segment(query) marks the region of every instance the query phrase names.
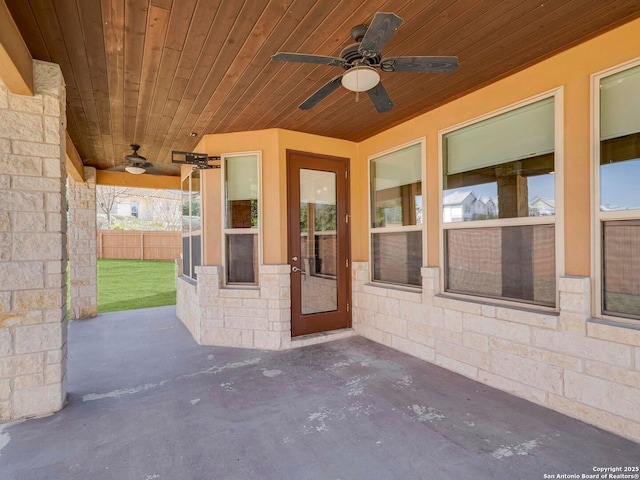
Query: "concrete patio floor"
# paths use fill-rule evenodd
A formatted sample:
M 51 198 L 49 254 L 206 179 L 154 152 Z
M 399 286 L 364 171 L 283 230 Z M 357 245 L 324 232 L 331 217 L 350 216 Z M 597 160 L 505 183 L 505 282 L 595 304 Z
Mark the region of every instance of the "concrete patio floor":
M 593 474 L 594 467 L 637 465 L 640 461 L 639 445 L 359 337 L 282 352 L 273 352 L 198 346 L 176 317 L 174 306 L 105 314 L 91 320 L 73 321 L 69 327 L 68 406 L 55 415 L 0 426 L 0 479 L 115 479 L 150 480 L 210 479 L 543 479 L 545 474 Z

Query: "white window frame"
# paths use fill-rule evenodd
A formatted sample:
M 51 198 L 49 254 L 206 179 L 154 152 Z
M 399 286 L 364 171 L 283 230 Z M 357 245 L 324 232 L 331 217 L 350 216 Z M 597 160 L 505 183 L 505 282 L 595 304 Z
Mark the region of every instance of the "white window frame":
M 202 193 L 203 189 L 203 178 L 202 171 L 198 170 L 200 173 L 200 226 L 200 230 L 192 230 L 192 225 L 191 221 L 192 217 L 191 213 L 192 203 L 192 183 L 193 179 L 192 175 L 194 170 L 191 170 L 185 177 L 181 177 L 181 203 L 180 208 L 182 209 L 183 203 L 183 196 L 185 192 L 182 188 L 182 182 L 187 180 L 189 188 L 189 228 L 188 232 L 182 231 L 182 239 L 189 237 L 189 263 L 190 275 L 186 275 L 183 270 L 183 276 L 197 282 L 197 280 L 193 263 L 193 250 L 192 237 L 195 235 L 200 235 L 200 259 L 203 260 L 203 224 L 204 220 L 203 211 Z M 184 252 L 182 244 L 181 247 L 183 260 L 184 262 Z
M 398 233 L 414 231 L 420 231 L 422 240 L 422 266 L 426 265 L 427 253 L 427 244 L 425 236 L 425 231 L 427 223 L 427 210 L 426 206 L 427 200 L 426 167 L 426 138 L 424 136 L 368 157 L 367 165 L 368 199 L 368 231 L 369 253 L 369 282 L 379 287 L 384 287 L 406 289 L 413 291 L 421 292 L 423 287 L 404 284 L 399 284 L 374 280 L 373 249 L 373 234 L 380 233 Z M 384 156 L 406 148 L 420 144 L 421 164 L 422 216 L 422 224 L 418 225 L 413 225 L 389 227 L 382 227 L 372 228 L 372 208 L 371 201 L 372 197 L 371 184 L 371 162 Z
M 262 151 L 247 151 L 241 152 L 225 153 L 221 155 L 221 184 L 220 188 L 221 196 L 221 247 L 223 271 L 223 286 L 227 288 L 239 288 L 246 289 L 259 288 L 260 267 L 262 264 L 263 253 L 262 244 L 262 211 L 263 207 L 262 190 Z M 225 187 L 226 173 L 226 161 L 235 157 L 251 156 L 255 154 L 257 162 L 257 174 L 258 178 L 257 183 L 258 190 L 257 194 L 258 202 L 258 227 L 244 228 L 226 228 L 226 191 Z M 258 277 L 255 283 L 227 283 L 228 269 L 226 251 L 226 239 L 227 235 L 237 235 L 239 234 L 257 234 L 258 250 L 258 265 L 257 265 Z
M 559 312 L 559 294 L 558 281 L 560 277 L 564 275 L 564 90 L 563 85 L 555 88 L 447 128 L 438 131 L 438 146 L 439 204 L 439 240 L 440 244 L 439 253 L 440 268 L 439 274 L 440 294 L 481 302 L 487 302 L 547 311 Z M 471 125 L 531 104 L 541 101 L 550 97 L 554 97 L 554 129 L 555 215 L 551 216 L 529 217 L 520 217 L 505 219 L 491 219 L 462 222 L 443 223 L 444 157 L 444 135 Z M 555 225 L 555 233 L 556 294 L 555 307 L 546 306 L 513 299 L 486 297 L 478 295 L 449 292 L 445 290 L 445 230 L 498 227 L 519 226 L 524 225 Z
M 635 319 L 620 316 L 616 316 L 603 313 L 602 303 L 603 299 L 603 261 L 602 223 L 606 221 L 619 220 L 635 220 L 640 219 L 640 208 L 606 212 L 600 210 L 600 81 L 604 78 L 640 65 L 640 57 L 639 57 L 595 73 L 591 75 L 591 143 L 591 196 L 593 200 L 591 211 L 592 264 L 591 283 L 593 291 L 591 298 L 592 302 L 591 309 L 593 317 L 620 323 L 637 326 L 639 321 Z

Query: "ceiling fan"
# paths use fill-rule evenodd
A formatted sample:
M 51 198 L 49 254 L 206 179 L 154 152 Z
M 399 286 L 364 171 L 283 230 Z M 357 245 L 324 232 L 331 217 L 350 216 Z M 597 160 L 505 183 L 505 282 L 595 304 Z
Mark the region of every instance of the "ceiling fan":
M 140 149 L 140 146 L 136 144 L 131 144 L 130 146 L 134 152 L 124 157 L 124 161 L 129 164 L 125 166 L 124 170 L 129 173 L 136 174 L 142 174 L 146 173 L 146 169 L 153 166 L 146 158 L 138 154 L 138 150 Z
M 377 12 L 370 25 L 358 25 L 352 28 L 351 35 L 356 42 L 348 46 L 336 57 L 308 54 L 279 52 L 270 57 L 274 60 L 280 61 L 318 64 L 342 67 L 346 72 L 333 78 L 314 93 L 298 107 L 303 110 L 311 109 L 341 85 L 350 90 L 358 93 L 366 91 L 378 112 L 382 113 L 391 109 L 394 105 L 386 90 L 380 81 L 380 75 L 376 69 L 386 72 L 397 72 L 450 73 L 458 67 L 458 59 L 454 56 L 406 56 L 382 58 L 380 52 L 404 20 L 393 13 Z

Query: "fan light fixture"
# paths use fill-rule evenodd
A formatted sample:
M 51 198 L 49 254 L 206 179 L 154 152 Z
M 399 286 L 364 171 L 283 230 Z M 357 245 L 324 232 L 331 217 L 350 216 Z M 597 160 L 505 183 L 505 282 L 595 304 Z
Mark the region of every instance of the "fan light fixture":
M 126 166 L 125 169 L 125 171 L 129 173 L 138 175 L 139 174 L 143 174 L 147 171 L 145 169 L 140 167 L 134 166 Z
M 350 69 L 342 76 L 341 83 L 348 90 L 356 92 L 365 92 L 375 87 L 380 82 L 380 75 L 373 67 L 359 65 L 361 66 L 356 66 Z

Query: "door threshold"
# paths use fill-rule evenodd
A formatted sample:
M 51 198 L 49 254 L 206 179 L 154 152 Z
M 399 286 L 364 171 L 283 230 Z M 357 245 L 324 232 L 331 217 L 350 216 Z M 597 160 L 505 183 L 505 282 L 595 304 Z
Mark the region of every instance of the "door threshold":
M 341 329 L 293 337 L 291 340 L 291 348 L 296 348 L 323 343 L 350 337 L 356 335 L 356 331 L 351 328 L 344 328 L 346 329 Z

